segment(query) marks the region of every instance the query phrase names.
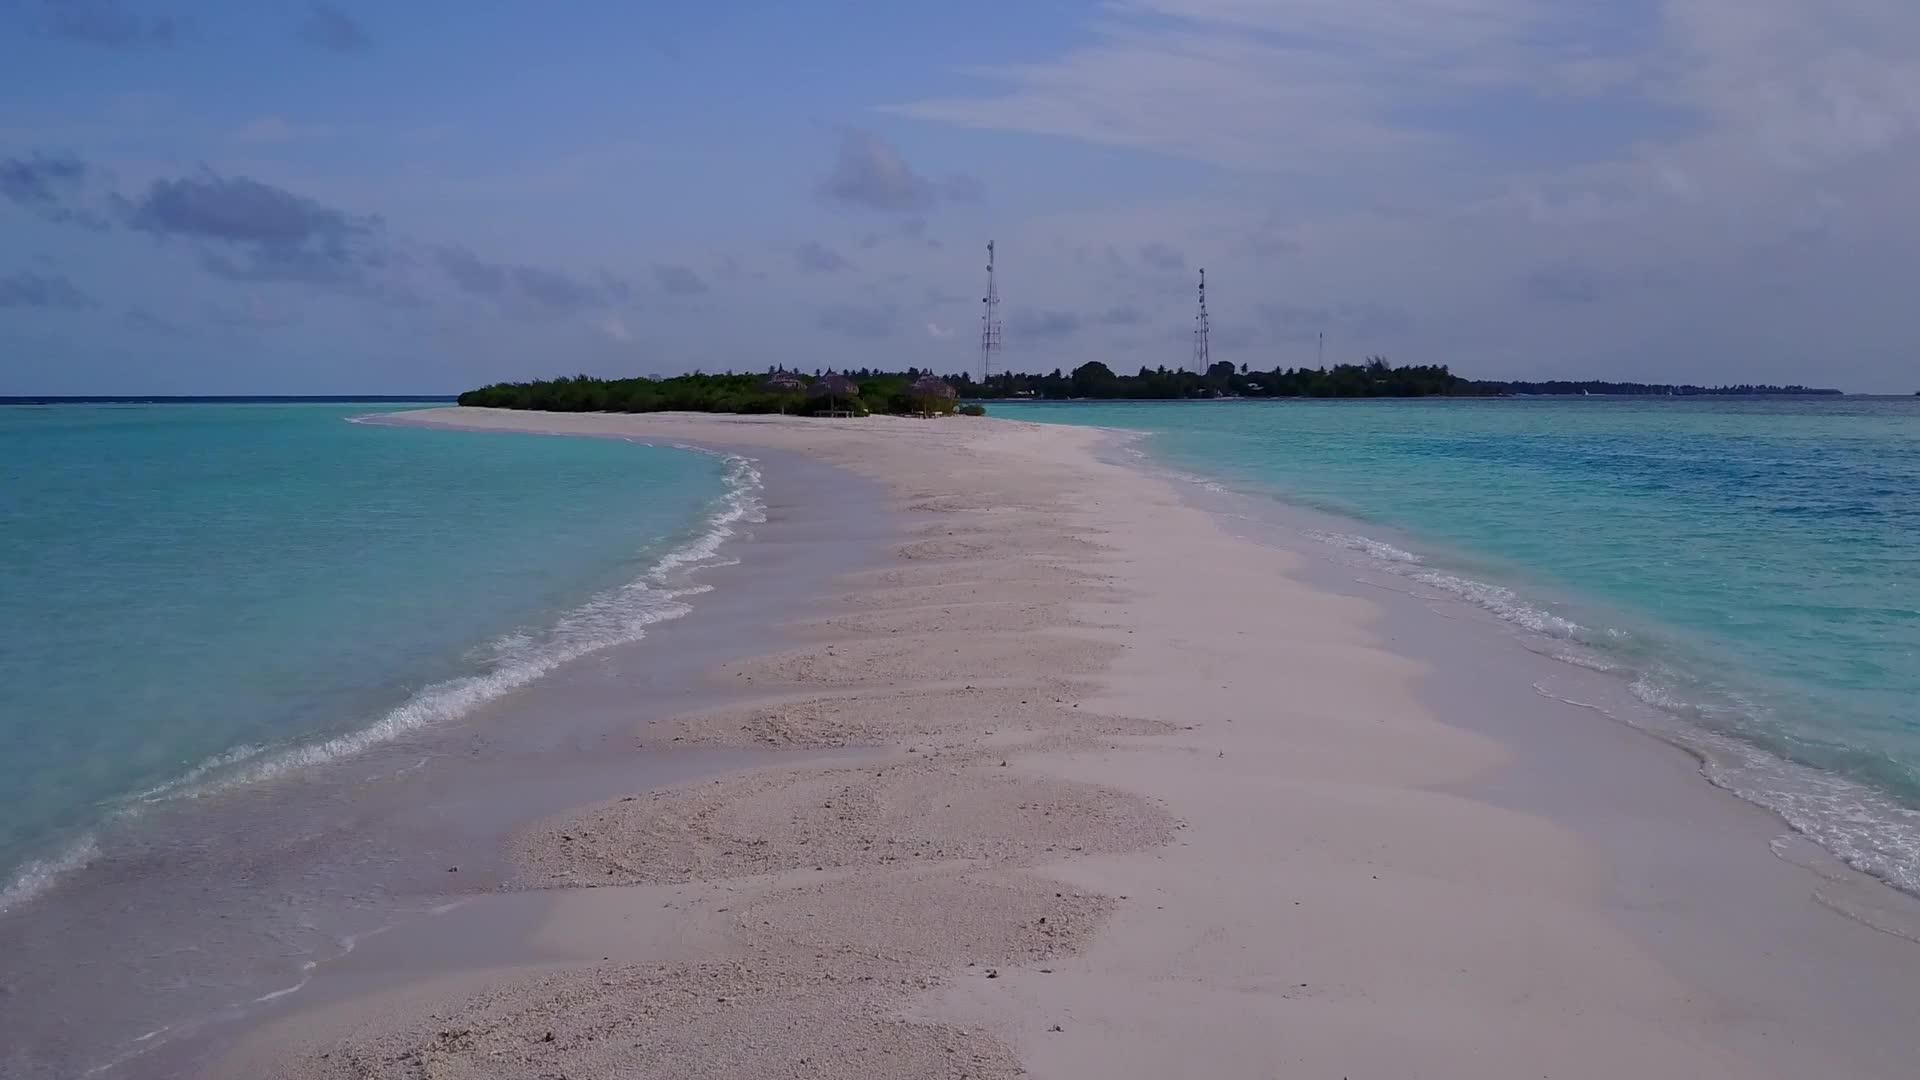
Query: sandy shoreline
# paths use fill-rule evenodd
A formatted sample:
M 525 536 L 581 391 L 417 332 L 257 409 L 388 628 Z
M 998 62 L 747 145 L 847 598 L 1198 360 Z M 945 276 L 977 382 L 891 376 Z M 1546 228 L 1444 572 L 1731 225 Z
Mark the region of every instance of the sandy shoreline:
M 541 959 L 521 930 L 543 917 L 531 903 L 492 903 L 509 873 L 507 838 L 531 820 L 616 795 L 733 771 L 774 758 L 776 751 L 718 746 L 660 749 L 639 744 L 639 723 L 727 700 L 731 690 L 703 678 L 707 668 L 781 645 L 779 626 L 809 615 L 826 583 L 879 557 L 898 530 L 876 487 L 798 455 L 760 454 L 767 510 L 778 518 L 727 540 L 720 558 L 671 577 L 669 588 L 701 589 L 684 616 L 648 626 L 643 639 L 603 648 L 503 696 L 480 702 L 450 722 L 427 724 L 276 778 L 153 807 L 102 837 L 103 858 L 66 876 L 45 896 L 0 918 L 0 1076 L 65 1080 L 117 1061 L 99 1076 L 129 1080 L 200 1075 L 207 1057 L 262 1020 L 395 980 L 394 942 L 409 939 L 405 974 Z M 367 438 L 404 444 L 419 436 L 392 430 Z M 423 934 L 436 942 L 430 951 L 410 947 Z M 431 915 L 456 903 L 458 914 Z
M 638 737 L 661 747 L 877 748 L 871 756 L 755 770 L 584 807 L 523 829 L 511 845 L 523 884 L 555 890 L 536 937 L 573 962 L 458 974 L 290 1016 L 253 1032 L 215 1072 L 229 1077 L 599 1076 L 1060 1077 L 1909 1075 L 1910 1025 L 1920 997 L 1920 946 L 1837 914 L 1813 894 L 1834 880 L 1772 857 L 1766 816 L 1693 780 L 1681 755 L 1616 727 L 1579 728 L 1467 638 L 1409 646 L 1409 625 L 1371 601 L 1314 583 L 1302 557 L 1233 531 L 1148 473 L 1101 460 L 1099 431 L 998 422 L 511 414 L 444 408 L 405 420 L 803 453 L 879 483 L 910 530 L 888 561 L 840 581 L 838 601 L 787 633 L 788 647 L 711 672 L 728 704 L 648 725 Z

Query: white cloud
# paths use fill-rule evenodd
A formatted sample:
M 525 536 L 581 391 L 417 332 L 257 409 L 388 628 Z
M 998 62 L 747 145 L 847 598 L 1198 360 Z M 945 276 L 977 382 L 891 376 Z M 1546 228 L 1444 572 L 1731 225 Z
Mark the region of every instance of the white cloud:
M 820 194 L 831 202 L 864 209 L 892 212 L 924 212 L 942 198 L 958 201 L 979 200 L 984 190 L 978 178 L 958 173 L 939 181 L 916 171 L 892 144 L 870 132 L 849 129 L 842 131 L 835 167 L 821 185 Z
M 1405 118 L 1403 110 L 1439 107 L 1491 89 L 1567 95 L 1617 81 L 1595 73 L 1620 64 L 1587 44 L 1604 18 L 1582 5 L 1529 0 L 1131 0 L 1091 29 L 1091 40 L 1050 60 L 974 72 L 1003 91 L 895 105 L 897 113 L 973 127 L 1020 130 L 1156 151 L 1241 167 L 1298 172 L 1339 172 L 1352 164 L 1328 155 L 1433 152 L 1446 138 Z
M 1087 39 L 1047 60 L 973 71 L 988 88 L 979 93 L 894 105 L 891 112 L 970 127 L 1036 132 L 1193 158 L 1242 169 L 1355 178 L 1423 164 L 1485 175 L 1505 167 L 1485 152 L 1490 140 L 1510 151 L 1530 140 L 1578 136 L 1619 162 L 1647 164 L 1670 187 L 1690 188 L 1702 155 L 1747 167 L 1815 169 L 1911 141 L 1920 133 L 1920 66 L 1911 59 L 1920 35 L 1920 5 L 1903 0 L 1661 0 L 1656 6 L 1583 4 L 1556 0 L 1123 0 L 1087 30 Z M 1405 172 L 1406 187 L 1436 186 L 1441 177 Z
M 1825 4 L 1802 0 L 1668 0 L 1664 8 L 1662 55 L 1666 93 L 1710 116 L 1709 138 L 1726 148 L 1738 148 L 1774 166 L 1814 168 L 1884 149 L 1920 134 L 1920 65 L 1913 60 L 1920 43 L 1920 6 L 1901 0 L 1845 0 Z
M 631 334 L 623 319 L 617 316 L 608 316 L 599 325 L 601 330 L 608 338 L 621 343 L 630 343 L 632 339 Z
M 1646 377 L 1830 379 L 1853 388 L 1887 388 L 1903 341 L 1920 340 L 1920 316 L 1891 283 L 1920 278 L 1920 227 L 1899 177 L 1920 175 L 1920 3 L 1898 0 L 1658 0 L 1646 5 L 1586 4 L 1565 0 L 1125 0 L 1109 5 L 1078 43 L 1034 62 L 975 71 L 979 91 L 892 107 L 896 113 L 963 126 L 1044 134 L 1198 160 L 1259 177 L 1233 194 L 1049 215 L 1023 227 L 1024 250 L 1068 250 L 1076 262 L 1053 275 L 1012 261 L 1037 288 L 1024 302 L 1094 313 L 1111 307 L 1114 288 L 1157 311 L 1181 302 L 1155 282 L 1128 279 L 1099 255 L 1122 236 L 1165 237 L 1218 282 L 1216 327 L 1244 323 L 1236 338 L 1251 352 L 1294 358 L 1261 311 L 1380 311 L 1404 315 L 1354 323 L 1365 347 L 1493 374 L 1586 369 Z M 1836 358 L 1830 345 L 1839 318 L 1855 348 Z
M 954 333 L 953 328 L 942 326 L 929 320 L 926 324 L 926 330 L 929 337 L 938 340 L 944 340 L 952 337 Z

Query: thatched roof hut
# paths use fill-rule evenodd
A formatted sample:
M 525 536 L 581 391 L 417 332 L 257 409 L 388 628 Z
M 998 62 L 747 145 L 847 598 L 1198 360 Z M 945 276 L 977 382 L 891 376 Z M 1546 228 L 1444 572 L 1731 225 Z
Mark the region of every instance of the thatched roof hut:
M 927 374 L 914 381 L 910 386 L 908 391 L 911 396 L 918 398 L 957 399 L 958 393 L 950 384 L 935 375 Z
M 766 393 L 800 393 L 807 389 L 806 383 L 797 375 L 784 371 L 776 371 L 760 384 L 759 389 Z
M 958 399 L 957 390 L 945 381 L 930 373 L 918 378 L 906 388 L 905 395 L 916 415 L 926 416 L 942 415 L 953 412 Z
M 853 405 L 860 391 L 859 384 L 847 375 L 829 372 L 814 381 L 809 390 L 809 398 L 817 401 L 824 400 L 826 407 L 823 414 L 830 417 L 854 415 Z
M 814 381 L 809 392 L 811 397 L 825 397 L 837 399 L 857 396 L 859 392 L 859 384 L 847 375 L 830 372 Z

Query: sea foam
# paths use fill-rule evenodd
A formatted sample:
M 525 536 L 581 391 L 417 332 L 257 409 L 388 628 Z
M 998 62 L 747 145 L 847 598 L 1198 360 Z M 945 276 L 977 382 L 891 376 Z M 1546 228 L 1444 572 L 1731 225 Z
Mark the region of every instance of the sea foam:
M 1839 774 L 1792 761 L 1730 731 L 1750 727 L 1767 710 L 1762 703 L 1722 688 L 1710 698 L 1684 690 L 1685 678 L 1659 664 L 1634 663 L 1617 652 L 1641 644 L 1626 630 L 1609 626 L 1596 631 L 1526 600 L 1515 589 L 1433 569 L 1421 555 L 1363 535 L 1312 530 L 1305 535 L 1322 544 L 1366 557 L 1366 568 L 1425 584 L 1539 637 L 1583 648 L 1576 652 L 1563 645 L 1532 649 L 1538 654 L 1595 674 L 1623 679 L 1629 697 L 1665 721 L 1653 723 L 1632 709 L 1562 696 L 1536 685 L 1542 695 L 1589 709 L 1644 730 L 1693 752 L 1701 761 L 1701 774 L 1715 785 L 1778 814 L 1793 830 L 1811 839 L 1848 866 L 1910 893 L 1920 894 L 1920 813 L 1875 787 Z
M 1513 589 L 1432 568 L 1421 556 L 1389 543 L 1358 534 L 1313 530 L 1305 535 L 1325 545 L 1367 556 L 1371 561 L 1369 567 L 1414 581 L 1485 610 L 1505 621 L 1532 632 L 1567 640 L 1581 640 L 1586 631 L 1583 626 L 1530 602 Z
M 651 626 L 683 616 L 692 609 L 687 600 L 711 588 L 686 579 L 689 572 L 717 564 L 724 544 L 743 526 L 764 521 L 763 478 L 753 459 L 738 455 L 718 454 L 726 462 L 725 493 L 690 538 L 659 556 L 637 579 L 595 596 L 568 611 L 545 630 L 520 629 L 500 635 L 473 652 L 484 659 L 486 670 L 424 687 L 368 725 L 322 741 L 277 748 L 251 744 L 235 747 L 200 762 L 166 783 L 139 792 L 118 809 L 117 816 L 138 815 L 143 805 L 202 797 L 346 758 L 423 728 L 452 721 L 497 698 L 532 683 L 562 665 L 602 649 L 641 640 Z M 62 877 L 101 857 L 98 841 L 89 834 L 55 855 L 22 863 L 0 892 L 0 912 L 41 895 Z
M 41 895 L 63 875 L 84 867 L 101 855 L 97 840 L 90 834 L 75 841 L 58 853 L 43 859 L 30 860 L 18 867 L 4 888 L 0 888 L 0 913 Z
M 428 726 L 449 722 L 536 680 L 567 663 L 606 648 L 641 640 L 650 626 L 684 616 L 693 609 L 686 601 L 711 587 L 683 580 L 688 572 L 715 561 L 723 544 L 743 525 L 764 521 L 763 476 L 750 458 L 724 453 L 726 493 L 692 538 L 664 553 L 637 579 L 597 595 L 565 613 L 544 631 L 516 630 L 493 639 L 484 650 L 493 656 L 488 670 L 426 686 L 367 726 L 326 740 L 266 752 L 252 746 L 229 751 L 195 767 L 176 780 L 145 793 L 140 801 L 194 798 L 349 757 Z

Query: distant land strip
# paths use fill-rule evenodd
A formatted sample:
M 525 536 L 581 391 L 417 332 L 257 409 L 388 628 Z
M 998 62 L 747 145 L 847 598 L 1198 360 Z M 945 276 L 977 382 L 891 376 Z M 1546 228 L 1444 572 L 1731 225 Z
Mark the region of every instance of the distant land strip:
M 1504 381 L 1463 379 L 1443 365 L 1394 366 L 1379 357 L 1362 364 L 1256 371 L 1218 361 L 1204 372 L 1143 368 L 1135 375 L 1118 375 L 1098 361 L 1050 374 L 998 373 L 982 382 L 965 373 L 942 377 L 960 401 L 1049 400 L 1178 400 L 1236 398 L 1385 398 L 1619 395 L 1644 396 L 1828 396 L 1842 393 L 1835 389 L 1751 384 L 1712 387 L 1601 381 Z M 930 373 L 911 368 L 903 372 L 852 370 L 841 372 L 696 373 L 665 378 L 604 379 L 587 375 L 490 385 L 459 395 L 461 405 L 571 412 L 629 412 L 680 411 L 762 413 L 946 411 L 952 407 L 914 392 L 927 384 Z

